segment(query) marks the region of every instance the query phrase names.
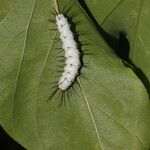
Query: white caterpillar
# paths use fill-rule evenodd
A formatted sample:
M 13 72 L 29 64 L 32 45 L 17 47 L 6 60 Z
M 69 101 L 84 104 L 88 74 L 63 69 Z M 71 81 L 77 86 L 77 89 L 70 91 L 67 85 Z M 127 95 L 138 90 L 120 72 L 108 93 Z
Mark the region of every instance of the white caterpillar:
M 67 18 L 65 18 L 63 14 L 60 14 L 56 15 L 56 22 L 58 30 L 60 33 L 60 38 L 62 42 L 64 51 L 65 51 L 65 56 L 66 60 L 65 62 L 66 66 L 64 67 L 64 71 L 61 76 L 58 83 L 58 88 L 63 91 L 67 89 L 71 86 L 74 81 L 76 77 L 79 73 L 79 69 L 81 65 L 80 58 L 80 53 L 78 49 L 76 41 L 74 40 L 74 36 L 70 28 L 70 24 L 68 23 Z

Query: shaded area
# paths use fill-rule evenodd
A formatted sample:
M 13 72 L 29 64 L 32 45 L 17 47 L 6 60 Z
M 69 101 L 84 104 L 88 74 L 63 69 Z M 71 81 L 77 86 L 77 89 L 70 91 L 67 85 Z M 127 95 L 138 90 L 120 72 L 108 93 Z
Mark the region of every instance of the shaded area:
M 80 1 L 81 0 L 78 0 L 81 6 L 86 12 L 95 25 L 95 26 L 100 34 L 101 34 L 106 43 L 109 45 L 118 56 L 119 57 L 124 61 L 122 61 L 125 67 L 130 67 L 137 76 L 141 81 L 147 90 L 149 97 L 150 99 L 150 82 L 147 77 L 142 70 L 135 65 L 129 57 L 130 48 L 130 44 L 128 38 L 127 40 L 126 33 L 123 31 L 119 31 L 119 38 L 117 38 L 109 34 L 101 27 L 92 14 L 89 9 L 84 0 Z M 117 29 L 116 30 L 117 32 Z
M 25 149 L 11 138 L 2 128 L 1 126 L 0 128 L 0 149 L 3 150 L 25 150 Z
M 124 60 L 128 62 L 131 61 L 129 59 L 130 45 L 130 44 L 127 38 L 126 37 L 126 33 L 122 31 L 120 31 L 119 36 L 119 41 L 118 48 L 116 50 L 119 57 Z
M 124 66 L 129 67 L 133 70 L 133 71 L 138 77 L 140 79 L 147 90 L 147 92 L 149 96 L 150 99 L 150 83 L 148 79 L 142 70 L 134 64 L 130 58 L 129 59 L 130 45 L 128 38 L 127 40 L 126 33 L 124 32 L 120 32 L 119 37 L 119 43 L 117 51 L 118 51 L 119 55 L 118 56 L 124 61 L 122 61 L 124 65 Z

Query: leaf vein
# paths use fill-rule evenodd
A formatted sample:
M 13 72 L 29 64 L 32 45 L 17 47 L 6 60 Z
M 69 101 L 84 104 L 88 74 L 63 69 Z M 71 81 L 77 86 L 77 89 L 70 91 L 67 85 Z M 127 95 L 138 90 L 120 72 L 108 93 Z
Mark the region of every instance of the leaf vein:
M 109 13 L 104 19 L 101 24 L 101 27 L 108 19 L 116 10 L 125 0 L 120 0 L 118 3 Z
M 136 42 L 138 33 L 138 29 L 139 27 L 141 14 L 143 6 L 143 2 L 144 4 L 143 0 L 140 0 L 139 5 L 138 13 L 137 18 L 136 24 L 135 27 L 135 32 L 133 44 L 133 48 L 132 52 L 134 52 Z M 132 55 L 133 57 L 133 54 Z
M 136 134 L 134 135 L 135 134 L 131 133 L 131 131 L 127 128 L 120 122 L 115 119 L 109 114 L 101 108 L 99 109 L 104 112 L 104 113 L 110 117 L 111 117 L 112 121 L 113 120 L 123 127 L 133 136 L 136 136 L 137 138 L 143 145 L 144 147 L 144 142 L 141 140 L 143 139 L 140 139 Z M 128 108 L 128 107 L 125 103 L 121 101 L 115 96 L 114 95 L 113 93 L 100 82 L 101 86 L 107 90 L 112 96 L 113 97 L 121 104 L 126 108 L 131 111 L 132 111 L 132 110 Z M 139 118 L 137 116 L 136 114 L 136 118 Z M 94 77 L 93 79 L 95 80 Z M 97 81 L 96 80 L 96 82 L 97 82 Z
M 5 20 L 11 13 L 17 6 L 19 2 L 17 2 L 11 9 L 3 19 L 0 23 L 0 26 Z
M 18 89 L 18 83 L 20 76 L 21 69 L 24 58 L 25 48 L 26 50 L 26 45 L 28 37 L 28 33 L 31 22 L 34 12 L 37 0 L 35 0 L 33 6 L 31 13 L 29 17 L 29 21 L 28 21 L 26 29 L 25 38 L 24 42 L 23 49 L 21 56 L 19 67 L 16 78 L 14 94 L 12 102 L 13 113 L 12 114 L 12 121 L 13 123 L 14 113 L 14 102 L 16 98 L 16 94 Z M 40 139 L 40 135 L 37 129 L 37 133 Z M 41 144 L 44 150 L 44 146 L 41 141 Z
M 93 114 L 90 106 L 86 95 L 84 90 L 81 84 L 80 79 L 79 82 L 81 89 L 82 92 L 86 103 L 87 108 L 91 117 L 91 121 L 92 120 L 95 131 L 100 145 L 101 145 L 101 149 L 103 150 L 102 143 L 101 144 L 100 134 L 97 127 Z
M 99 109 L 114 121 L 123 128 L 130 134 L 134 137 L 135 137 L 139 140 L 141 144 L 143 144 L 144 147 L 144 141 L 143 143 L 142 139 L 141 139 L 135 134 L 134 136 L 134 133 L 133 133 L 119 121 L 117 120 L 109 114 L 107 112 L 101 108 Z

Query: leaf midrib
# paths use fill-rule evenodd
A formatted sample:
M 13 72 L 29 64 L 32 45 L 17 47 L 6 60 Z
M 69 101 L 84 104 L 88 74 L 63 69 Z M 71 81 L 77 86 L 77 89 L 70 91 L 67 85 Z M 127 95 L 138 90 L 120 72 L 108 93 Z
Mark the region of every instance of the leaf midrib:
M 100 139 L 100 134 L 97 127 L 93 114 L 89 103 L 84 89 L 81 84 L 81 82 L 79 82 L 81 89 L 83 95 L 87 106 L 89 112 L 94 126 L 98 139 L 102 149 L 103 150 L 102 145 L 102 143 Z M 110 116 L 112 115 L 106 112 L 106 111 L 101 108 L 99 110 L 101 111 L 115 122 L 123 128 L 131 135 L 134 137 L 138 138 L 137 139 L 143 146 L 144 148 L 144 143 L 142 139 L 134 133 L 133 133 L 119 121 L 115 119 L 113 118 L 115 117 Z
M 79 84 L 81 88 L 82 93 L 84 97 L 88 111 L 90 115 L 91 119 L 93 123 L 94 128 L 96 133 L 99 144 L 100 144 L 101 150 L 103 150 L 102 143 L 101 144 L 100 134 L 95 121 L 91 108 L 90 104 L 89 103 L 85 92 L 81 84 L 80 80 L 79 79 Z

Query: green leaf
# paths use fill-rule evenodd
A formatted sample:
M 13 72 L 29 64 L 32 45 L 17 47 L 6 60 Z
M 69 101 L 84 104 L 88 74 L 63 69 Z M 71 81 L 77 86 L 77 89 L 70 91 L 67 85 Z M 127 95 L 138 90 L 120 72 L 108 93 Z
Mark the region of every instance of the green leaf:
M 0 23 L 8 14 L 9 16 L 9 12 L 11 12 L 11 10 L 14 6 L 14 5 L 16 2 L 16 0 L 0 0 Z
M 53 11 L 55 4 L 53 0 L 18 0 L 13 8 L 0 24 L 0 123 L 5 130 L 17 141 L 27 149 L 31 150 L 105 150 L 109 149 L 116 150 L 124 149 L 131 150 L 147 150 L 149 146 L 150 135 L 149 100 L 145 89 L 143 85 L 130 68 L 125 68 L 121 61 L 108 47 L 96 30 L 95 26 L 77 1 L 73 0 L 58 1 L 60 11 L 66 6 L 71 9 L 69 13 L 76 11 L 81 14 L 73 17 L 73 22 L 82 21 L 76 27 L 76 32 L 86 34 L 84 35 L 79 35 L 79 41 L 83 44 L 85 40 L 89 45 L 82 46 L 82 50 L 87 49 L 93 55 L 83 55 L 84 63 L 88 63 L 88 68 L 83 67 L 81 71 L 89 80 L 85 80 L 79 77 L 78 80 L 80 85 L 70 99 L 72 107 L 69 106 L 58 108 L 58 104 L 61 100 L 56 95 L 50 103 L 46 101 L 53 91 L 52 86 L 52 82 L 58 81 L 56 75 L 60 76 L 60 73 L 57 73 L 58 57 L 56 47 L 61 47 L 61 42 L 54 42 L 54 37 L 59 36 L 55 31 L 50 31 L 51 28 L 56 28 L 56 25 L 49 22 L 48 19 L 55 19 L 54 15 L 48 13 Z M 69 6 L 73 4 L 73 9 Z
M 89 0 L 85 0 L 88 7 L 100 25 L 107 31 L 113 35 L 115 35 L 116 30 L 121 30 L 125 31 L 130 42 L 130 50 L 131 48 L 130 57 L 131 59 L 134 63 L 136 65 L 143 70 L 143 71 L 149 80 L 150 80 L 150 68 L 149 70 L 150 62 L 149 60 L 150 56 L 150 41 L 149 43 L 150 29 L 149 31 L 150 21 L 146 18 L 150 18 L 150 4 L 149 0 L 136 0 L 138 1 L 130 0 L 122 0 L 108 1 L 96 0 L 91 6 L 91 1 Z

